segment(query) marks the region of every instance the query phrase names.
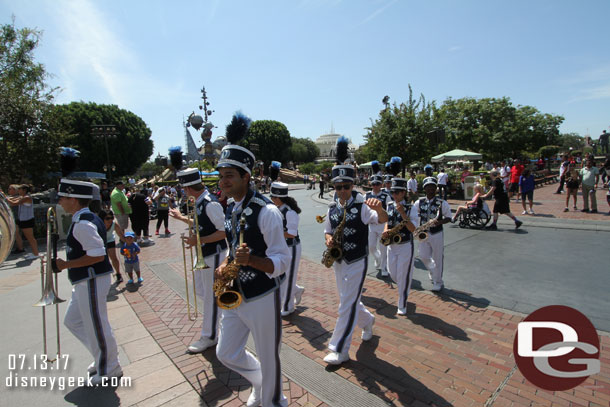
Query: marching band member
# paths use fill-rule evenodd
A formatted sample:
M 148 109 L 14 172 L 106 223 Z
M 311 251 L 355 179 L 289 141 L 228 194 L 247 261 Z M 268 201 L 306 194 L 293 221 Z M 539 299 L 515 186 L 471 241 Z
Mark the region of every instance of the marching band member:
M 381 276 L 388 276 L 387 265 L 387 250 L 380 242 L 381 235 L 384 230 L 384 223 L 378 224 L 369 224 L 369 236 L 368 245 L 370 254 L 373 256 L 375 263 L 375 267 L 381 271 Z M 391 202 L 390 195 L 381 189 L 383 177 L 379 173 L 380 170 L 378 161 L 374 161 L 371 163 L 373 174 L 369 180 L 372 190 L 367 192 L 364 199 L 374 198 L 380 200 L 384 210 L 386 211 L 387 203 Z
M 407 307 L 407 299 L 411 286 L 413 271 L 414 249 L 414 245 L 412 233 L 420 221 L 405 199 L 407 180 L 402 178 L 394 177 L 392 181 L 392 188 L 393 202 L 390 203 L 387 210 L 388 218 L 382 237 L 384 239 L 389 239 L 390 243 L 387 247 L 388 269 L 391 278 L 397 283 L 399 296 L 398 300 L 397 311 L 397 315 L 406 315 Z M 388 232 L 399 226 L 402 222 L 406 222 L 404 226 L 399 228 L 396 235 L 401 237 L 396 244 L 392 237 L 388 235 Z
M 327 364 L 337 365 L 349 360 L 349 350 L 352 334 L 356 324 L 362 328 L 362 341 L 369 341 L 372 337 L 375 318 L 364 306 L 360 300 L 368 263 L 368 225 L 387 221 L 387 215 L 379 200 L 372 198 L 365 201 L 364 196 L 352 190 L 355 171 L 353 165 L 342 165 L 348 156 L 347 152 L 348 138 L 340 137 L 337 142 L 336 152 L 338 165 L 332 167 L 332 180 L 336 193 L 336 201 L 330 203 L 325 222 L 325 231 L 326 245 L 330 250 L 335 244 L 335 231 L 339 228 L 341 235 L 336 238 L 341 240 L 342 255 L 333 264 L 340 301 L 337 322 L 328 347 L 331 352 L 323 359 Z
M 429 277 L 433 284 L 432 291 L 441 291 L 444 285 L 442 277 L 444 264 L 444 244 L 443 225 L 451 221 L 451 210 L 449 204 L 444 200 L 436 196 L 437 182 L 436 178 L 432 177 L 426 177 L 423 182 L 423 186 L 426 196 L 418 200 L 413 206 L 412 211 L 420 220 L 420 225 L 431 222 L 428 232 L 428 239 L 419 243 L 419 257 L 429 271 Z
M 59 204 L 68 213 L 73 214 L 72 221 L 66 241 L 66 260 L 56 259 L 56 273 L 68 268 L 68 277 L 73 286 L 72 295 L 65 315 L 64 324 L 85 346 L 94 357 L 94 361 L 87 370 L 92 376 L 91 380 L 94 385 L 100 385 L 105 378 L 121 377 L 123 373 L 119 361 L 117 344 L 108 319 L 107 306 L 107 297 L 111 284 L 112 268 L 105 250 L 106 229 L 102 220 L 87 208 L 93 196 L 93 184 L 89 182 L 62 179 L 58 188 Z
M 387 193 L 391 198 L 391 187 L 392 175 L 390 174 L 390 170 L 391 162 L 387 162 L 385 165 L 386 171 L 386 175 L 383 176 L 384 182 L 384 186 L 382 190 Z
M 284 237 L 288 246 L 291 251 L 291 258 L 290 267 L 286 274 L 282 296 L 282 307 L 281 316 L 287 316 L 294 312 L 295 308 L 301 301 L 302 295 L 305 289 L 297 284 L 297 276 L 301 254 L 301 247 L 300 238 L 298 234 L 299 214 L 301 210 L 298 206 L 296 200 L 288 195 L 288 184 L 276 181 L 281 165 L 278 161 L 273 161 L 270 170 L 270 177 L 274 181 L 271 185 L 270 192 L 271 201 L 279 208 L 283 218 Z
M 215 300 L 213 287 L 214 281 L 214 271 L 224 260 L 229 255 L 224 226 L 224 212 L 221 205 L 214 196 L 210 194 L 202 183 L 198 168 L 191 168 L 177 172 L 177 177 L 187 196 L 195 197 L 195 213 L 199 226 L 199 230 L 182 238 L 189 248 L 197 245 L 197 237 L 194 233 L 198 233 L 204 259 L 208 268 L 194 270 L 196 292 L 203 304 L 203 320 L 200 338 L 187 347 L 188 351 L 192 353 L 199 353 L 216 344 L 218 340 L 218 307 Z M 179 208 L 172 208 L 169 215 L 194 227 L 193 221 L 180 213 Z
M 279 354 L 282 324 L 281 320 L 280 277 L 290 265 L 290 253 L 284 236 L 281 212 L 270 200 L 248 188 L 255 157 L 247 148 L 233 144 L 247 133 L 250 120 L 238 112 L 227 127 L 227 140 L 231 143 L 223 147 L 217 168 L 220 173 L 219 186 L 228 197 L 232 198 L 227 208 L 225 218 L 225 229 L 230 247 L 230 255 L 216 270 L 216 278 L 222 278 L 225 269 L 231 260 L 241 267 L 237 277 L 233 282 L 233 288 L 243 296 L 241 305 L 233 309 L 222 309 L 219 340 L 216 350 L 218 359 L 226 366 L 246 378 L 252 385 L 252 390 L 246 406 L 287 406 L 287 401 L 282 392 L 282 378 Z M 258 359 L 244 348 L 250 332 L 253 336 Z M 240 221 L 245 218 L 244 243 L 239 245 L 241 230 Z

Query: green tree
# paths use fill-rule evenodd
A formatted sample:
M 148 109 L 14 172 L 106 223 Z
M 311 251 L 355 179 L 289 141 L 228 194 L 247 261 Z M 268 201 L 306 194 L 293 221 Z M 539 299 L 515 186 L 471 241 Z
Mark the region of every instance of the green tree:
M 263 161 L 266 173 L 271 161 L 280 161 L 285 166 L 290 157 L 291 140 L 290 133 L 284 124 L 280 122 L 271 120 L 258 120 L 252 122 L 248 134 L 243 143 L 244 146 L 248 148 L 253 144 L 257 144 L 258 148 L 255 154 L 257 160 Z
M 577 133 L 561 133 L 557 144 L 561 147 L 561 150 L 567 151 L 571 148 L 575 150 L 579 150 L 583 148 L 585 144 L 585 140 Z
M 434 102 L 428 103 L 423 95 L 416 100 L 409 85 L 409 99 L 404 103 L 390 105 L 389 99 L 384 98 L 384 109 L 380 111 L 379 118 L 375 120 L 367 130 L 365 137 L 366 145 L 362 147 L 363 152 L 358 155 L 360 162 L 364 162 L 376 159 L 383 163 L 387 161 L 393 156 L 400 156 L 403 161 L 403 167 L 414 161 L 426 160 L 436 152 L 436 146 L 430 139 L 428 133 L 436 128 L 436 123 L 434 113 L 436 109 Z
M 319 155 L 319 149 L 316 144 L 312 141 L 308 139 L 294 138 L 291 137 L 292 144 L 290 150 L 289 160 L 294 162 L 295 164 L 309 162 L 314 161 Z
M 79 170 L 104 172 L 103 168 L 107 163 L 105 139 L 101 137 L 92 135 L 92 125 L 113 124 L 117 132 L 117 136 L 107 138 L 110 164 L 116 167 L 113 177 L 119 177 L 135 173 L 140 166 L 146 162 L 153 152 L 153 143 L 150 139 L 151 131 L 140 117 L 129 111 L 122 109 L 115 105 L 100 105 L 95 103 L 77 102 L 63 105 L 56 105 L 52 112 L 53 120 L 58 130 L 71 135 L 65 140 L 71 147 L 75 148 L 81 152 Z
M 27 28 L 17 29 L 13 23 L 2 25 L 0 35 L 0 126 L 1 130 L 0 139 L 0 183 L 4 184 L 29 181 L 37 184 L 45 181 L 47 172 L 52 168 L 57 166 L 57 148 L 60 144 L 60 135 L 49 130 L 51 122 L 47 115 L 52 103 L 55 89 L 49 88 L 45 81 L 48 76 L 43 65 L 35 62 L 34 53 L 41 38 L 42 32 Z

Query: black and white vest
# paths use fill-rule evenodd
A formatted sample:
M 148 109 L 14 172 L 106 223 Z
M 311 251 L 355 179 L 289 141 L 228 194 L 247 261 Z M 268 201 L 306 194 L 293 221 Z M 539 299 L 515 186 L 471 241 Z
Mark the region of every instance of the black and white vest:
M 424 198 L 420 198 L 419 203 L 420 225 L 422 225 L 432 219 L 436 218 L 440 220 L 442 219 L 442 199 L 435 196 L 431 201 L 427 202 L 425 196 Z M 430 233 L 433 234 L 443 231 L 443 225 L 439 225 L 429 229 Z
M 196 211 L 199 228 L 199 236 L 202 237 L 209 235 L 217 231 L 216 227 L 208 216 L 206 211 L 207 205 L 217 202 L 216 198 L 211 196 L 210 194 L 206 194 L 196 205 Z M 226 239 L 222 239 L 215 242 L 202 244 L 202 253 L 204 257 L 217 254 L 227 248 L 227 244 Z
M 400 213 L 396 208 L 396 202 L 392 202 L 388 204 L 387 212 L 388 216 L 388 222 L 387 224 L 388 230 L 399 224 L 403 219 Z M 406 243 L 410 241 L 412 237 L 412 233 L 405 227 L 400 228 L 398 233 L 402 239 L 400 244 Z M 412 207 L 406 204 L 403 200 L 401 204 L 405 207 L 407 215 L 409 215 Z
M 287 213 L 291 210 L 288 206 L 285 206 L 284 208 L 279 211 L 282 213 L 283 219 L 283 228 L 284 232 L 287 232 L 287 221 L 286 217 Z M 286 238 L 286 242 L 289 247 L 295 246 L 296 245 L 300 243 L 300 238 L 297 230 L 297 235 L 293 238 Z
M 387 203 L 386 205 L 387 200 L 390 195 L 389 193 L 382 189 L 379 194 L 380 195 L 374 195 L 372 191 L 368 191 L 365 196 L 365 199 L 375 198 L 381 201 L 383 209 L 386 210 L 387 208 Z
M 346 210 L 346 221 L 343 232 L 343 240 L 342 244 L 343 256 L 339 263 L 343 260 L 348 264 L 353 263 L 365 257 L 368 252 L 368 225 L 364 224 L 361 217 L 362 207 L 364 203 L 364 196 L 352 190 L 353 201 L 345 209 L 338 206 L 336 201 L 329 204 L 329 218 L 333 232 L 338 226 L 342 220 L 343 216 L 343 211 Z
M 262 209 L 267 205 L 272 203 L 270 200 L 259 193 L 249 189 L 241 207 L 233 213 L 235 202 L 231 200 L 225 213 L 225 230 L 230 250 L 229 260 L 232 260 L 236 249 L 239 245 L 239 236 L 241 231 L 240 224 L 240 219 L 244 214 L 246 222 L 244 233 L 244 243 L 247 243 L 252 255 L 262 257 L 266 257 L 266 251 L 267 247 L 262 233 L 258 225 L 258 217 Z M 253 300 L 279 288 L 281 279 L 279 278 L 269 278 L 265 272 L 256 269 L 249 266 L 242 266 L 238 275 L 234 282 L 234 289 L 238 290 L 245 301 Z
M 106 239 L 106 230 L 103 222 L 98 216 L 91 212 L 84 212 L 79 215 L 78 221 L 72 223 L 67 236 L 66 245 L 66 254 L 67 260 L 74 260 L 86 255 L 86 252 L 73 234 L 74 225 L 81 221 L 88 221 L 92 223 L 96 226 L 98 234 L 105 243 Z M 107 253 L 106 253 L 103 260 L 97 263 L 88 266 L 72 268 L 68 268 L 68 277 L 71 283 L 75 284 L 80 281 L 92 278 L 112 272 L 112 268 L 109 261 Z

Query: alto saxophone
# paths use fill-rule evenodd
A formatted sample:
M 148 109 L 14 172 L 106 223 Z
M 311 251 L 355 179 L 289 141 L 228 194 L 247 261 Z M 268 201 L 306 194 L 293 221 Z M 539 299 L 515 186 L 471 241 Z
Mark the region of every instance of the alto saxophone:
M 423 242 L 427 240 L 429 235 L 428 232 L 428 228 L 429 230 L 431 226 L 432 228 L 432 223 L 438 219 L 441 215 L 442 211 L 442 208 L 439 208 L 439 212 L 436 218 L 434 218 L 428 221 L 424 224 L 418 227 L 413 231 L 413 235 L 419 240 Z
M 332 237 L 333 242 L 332 246 L 327 248 L 323 253 L 321 262 L 325 267 L 330 268 L 334 262 L 342 258 L 343 254 L 342 244 L 343 240 L 343 231 L 346 221 L 346 216 L 347 208 L 344 208 L 342 220 L 335 230 Z
M 236 263 L 235 259 L 232 259 L 224 268 L 222 276 L 215 279 L 213 287 L 215 297 L 218 306 L 223 309 L 233 309 L 238 307 L 242 303 L 242 298 L 239 292 L 230 289 L 233 281 L 238 275 L 241 265 Z M 242 212 L 239 223 L 240 225 L 239 247 L 244 243 L 244 233 L 246 221 L 245 218 L 245 213 Z
M 400 229 L 407 226 L 408 220 L 402 220 L 401 222 L 387 231 L 387 236 L 380 239 L 381 243 L 385 246 L 392 244 L 397 244 L 401 243 L 402 239 L 401 235 L 399 233 Z

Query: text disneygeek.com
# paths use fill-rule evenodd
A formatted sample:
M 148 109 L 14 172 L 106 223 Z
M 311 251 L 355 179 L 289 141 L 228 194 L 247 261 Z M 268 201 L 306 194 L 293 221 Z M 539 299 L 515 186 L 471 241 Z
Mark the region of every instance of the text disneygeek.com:
M 61 376 L 57 377 L 43 376 L 22 376 L 11 371 L 5 380 L 5 388 L 45 388 L 51 390 L 58 390 L 63 391 L 66 387 L 85 386 L 93 388 L 92 377 L 77 377 L 71 376 L 65 377 Z M 99 387 L 131 387 L 131 377 L 103 377 Z

